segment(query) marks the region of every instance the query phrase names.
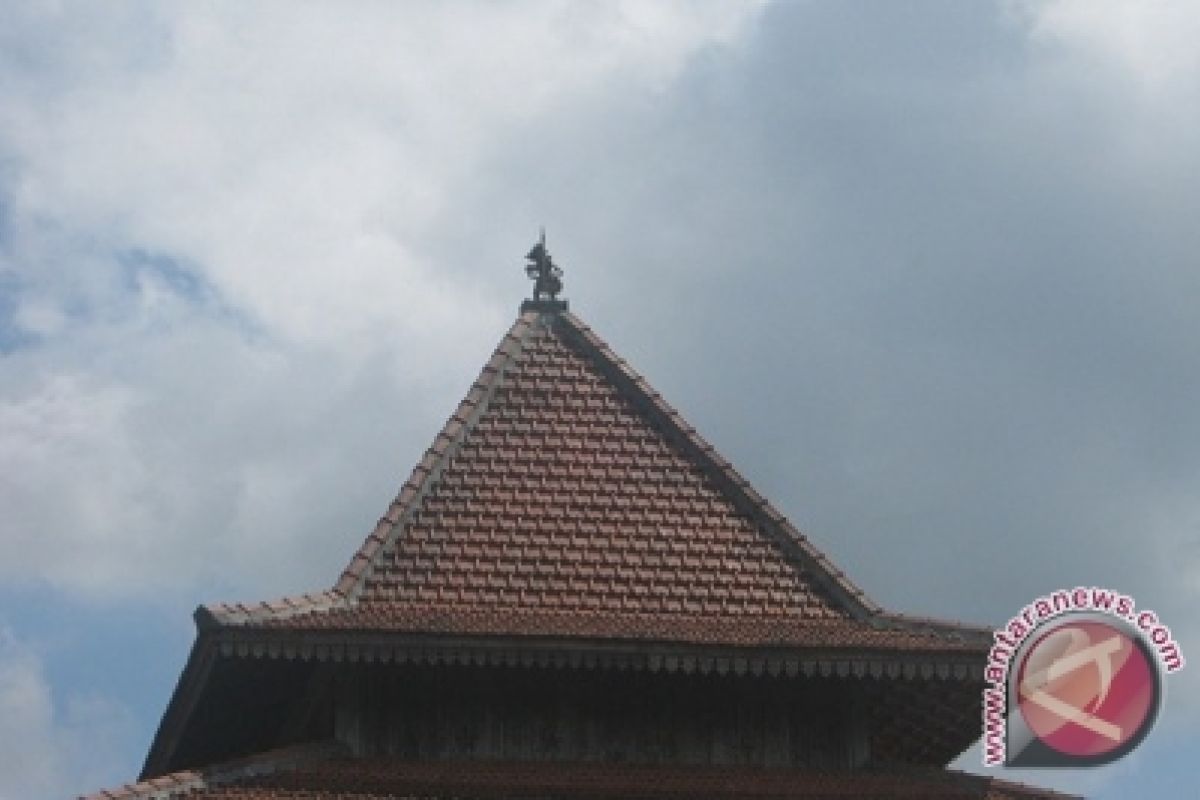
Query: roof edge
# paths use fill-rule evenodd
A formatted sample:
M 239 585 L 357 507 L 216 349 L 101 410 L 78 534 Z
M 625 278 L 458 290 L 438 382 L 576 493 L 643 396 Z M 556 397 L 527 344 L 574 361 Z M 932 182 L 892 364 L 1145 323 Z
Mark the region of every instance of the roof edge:
M 987 642 L 974 643 L 957 637 L 915 645 L 911 642 L 863 641 L 838 643 L 835 638 L 798 643 L 766 638 L 736 643 L 633 637 L 578 636 L 569 632 L 546 631 L 540 622 L 537 629 L 499 633 L 463 628 L 450 632 L 416 628 L 405 630 L 330 630 L 256 626 L 232 627 L 219 631 L 213 645 L 222 658 L 258 658 L 330 662 L 428 663 L 445 664 L 630 670 L 715 673 L 858 677 L 982 679 Z
M 183 770 L 82 796 L 78 800 L 168 800 L 193 791 L 216 787 L 242 779 L 288 771 L 315 761 L 322 761 L 348 752 L 342 744 L 332 741 L 327 741 L 290 746 L 220 763 L 200 769 Z
M 609 372 L 609 377 L 643 402 L 645 410 L 658 419 L 664 426 L 723 487 L 751 518 L 773 535 L 777 541 L 788 547 L 812 570 L 814 578 L 840 598 L 855 617 L 867 619 L 884 613 L 884 609 L 876 603 L 842 571 L 763 496 L 710 443 L 635 370 L 585 323 L 572 313 L 566 311 L 556 316 L 564 322 L 578 343 L 586 348 Z
M 955 637 L 965 641 L 974 640 L 981 644 L 985 643 L 990 647 L 995 631 L 992 627 L 953 620 L 904 614 L 899 612 L 885 611 L 877 615 L 877 621 L 887 628 L 926 632 Z
M 433 486 L 445 463 L 486 409 L 496 389 L 502 381 L 503 374 L 519 355 L 525 340 L 541 313 L 538 309 L 524 309 L 504 336 L 457 408 L 437 435 L 384 515 L 345 568 L 331 591 L 351 602 L 355 601 L 371 571 L 372 564 L 384 547 L 394 539 L 413 510 Z
M 181 674 L 150 745 L 139 779 L 143 780 L 161 773 L 174 753 L 183 730 L 192 713 L 217 657 L 212 634 L 200 624 L 202 607 L 196 610 L 197 625 L 200 629 Z
M 274 750 L 216 765 L 201 771 L 189 770 L 84 796 L 79 800 L 168 800 L 199 790 L 218 788 L 244 780 L 290 772 L 310 765 L 349 756 L 345 747 L 335 742 L 319 742 Z M 435 784 L 457 794 L 471 794 L 482 785 L 492 786 L 499 776 L 510 781 L 521 776 L 521 768 L 533 765 L 544 773 L 532 783 L 517 780 L 520 795 L 537 789 L 538 795 L 562 792 L 614 797 L 623 787 L 611 786 L 597 794 L 595 780 L 578 783 L 576 770 L 594 768 L 598 762 L 452 761 L 436 762 L 401 762 L 401 766 L 422 767 L 426 772 L 416 781 L 428 790 Z M 892 764 L 851 771 L 768 768 L 761 774 L 793 780 L 811 775 L 832 778 L 864 779 L 889 778 L 932 781 L 939 790 L 937 796 L 948 796 L 947 789 L 957 796 L 1023 798 L 1030 800 L 1082 800 L 1078 796 L 993 776 L 953 769 Z M 733 797 L 738 776 L 744 774 L 745 767 L 713 765 L 660 765 L 633 762 L 621 766 L 628 789 L 638 785 L 664 767 L 671 773 L 685 768 L 689 775 L 700 775 L 702 783 L 691 786 L 695 797 L 715 788 L 720 797 Z M 768 791 L 754 796 L 781 797 L 791 792 Z M 687 787 L 678 786 L 663 795 L 682 796 Z M 473 774 L 473 768 L 485 770 L 486 775 Z M 430 766 L 436 771 L 431 784 Z M 850 796 L 839 790 L 837 797 Z
M 281 597 L 277 599 L 249 604 L 235 603 L 219 603 L 200 605 L 193 614 L 198 629 L 202 631 L 220 627 L 250 624 L 268 619 L 284 619 L 306 613 L 322 611 L 346 605 L 348 600 L 340 591 L 334 590 Z

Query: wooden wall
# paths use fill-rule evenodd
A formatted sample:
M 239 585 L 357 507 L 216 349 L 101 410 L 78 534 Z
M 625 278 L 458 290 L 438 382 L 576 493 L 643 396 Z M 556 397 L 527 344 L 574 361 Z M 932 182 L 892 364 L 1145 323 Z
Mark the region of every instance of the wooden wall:
M 384 754 L 427 759 L 602 760 L 614 761 L 854 767 L 867 761 L 867 710 L 851 694 L 849 681 L 834 679 L 664 674 L 523 668 L 369 665 L 345 665 L 336 677 L 334 711 L 336 736 L 359 755 Z

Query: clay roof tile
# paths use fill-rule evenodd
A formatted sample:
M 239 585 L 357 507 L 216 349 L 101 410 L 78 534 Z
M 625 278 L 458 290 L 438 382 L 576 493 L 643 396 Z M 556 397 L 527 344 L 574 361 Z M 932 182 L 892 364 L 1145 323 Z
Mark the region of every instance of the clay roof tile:
M 525 312 L 513 325 L 464 399 L 343 573 L 334 590 L 289 606 L 211 606 L 205 611 L 216 624 L 326 630 L 371 628 L 487 632 L 476 622 L 485 613 L 498 622 L 494 632 L 523 630 L 521 621 L 559 614 L 550 628 L 565 635 L 654 637 L 719 644 L 810 640 L 846 646 L 924 647 L 929 637 L 949 647 L 948 626 L 886 615 L 767 501 L 639 375 L 573 314 Z M 842 623 L 841 634 L 804 633 L 808 625 L 832 621 Z M 980 630 L 963 627 L 968 645 L 979 648 L 984 640 Z M 448 606 L 432 617 L 421 609 L 431 602 Z M 739 624 L 689 615 L 742 618 Z M 537 591 L 526 579 L 538 575 Z

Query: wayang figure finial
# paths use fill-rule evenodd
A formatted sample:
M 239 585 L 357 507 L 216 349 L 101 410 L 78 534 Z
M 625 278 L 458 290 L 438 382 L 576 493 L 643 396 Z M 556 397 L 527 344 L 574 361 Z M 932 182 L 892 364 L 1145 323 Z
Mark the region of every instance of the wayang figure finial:
M 525 266 L 526 273 L 530 279 L 534 280 L 533 301 L 539 301 L 545 299 L 553 301 L 562 289 L 562 269 L 554 263 L 545 245 L 545 233 L 543 227 L 538 243 L 534 246 L 526 257 L 530 263 Z

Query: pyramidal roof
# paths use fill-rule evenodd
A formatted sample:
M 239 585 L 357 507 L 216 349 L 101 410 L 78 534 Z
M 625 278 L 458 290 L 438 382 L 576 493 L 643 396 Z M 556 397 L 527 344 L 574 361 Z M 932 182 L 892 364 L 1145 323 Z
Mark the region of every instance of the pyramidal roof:
M 474 383 L 332 589 L 263 603 L 202 605 L 196 612 L 198 636 L 151 747 L 141 776 L 150 778 L 304 739 L 334 662 L 573 667 L 675 673 L 866 677 L 906 683 L 874 702 L 879 732 L 874 747 L 883 758 L 914 763 L 947 761 L 977 738 L 979 689 L 991 630 L 889 613 L 871 601 L 560 300 L 529 300 Z M 923 720 L 924 736 L 914 738 L 902 720 Z
M 442 634 L 672 642 L 723 646 L 784 645 L 829 649 L 979 652 L 990 636 L 984 629 L 886 614 L 785 519 L 650 386 L 558 300 L 527 302 L 466 396 L 331 591 L 265 603 L 205 606 L 196 613 L 202 627 L 268 631 Z

